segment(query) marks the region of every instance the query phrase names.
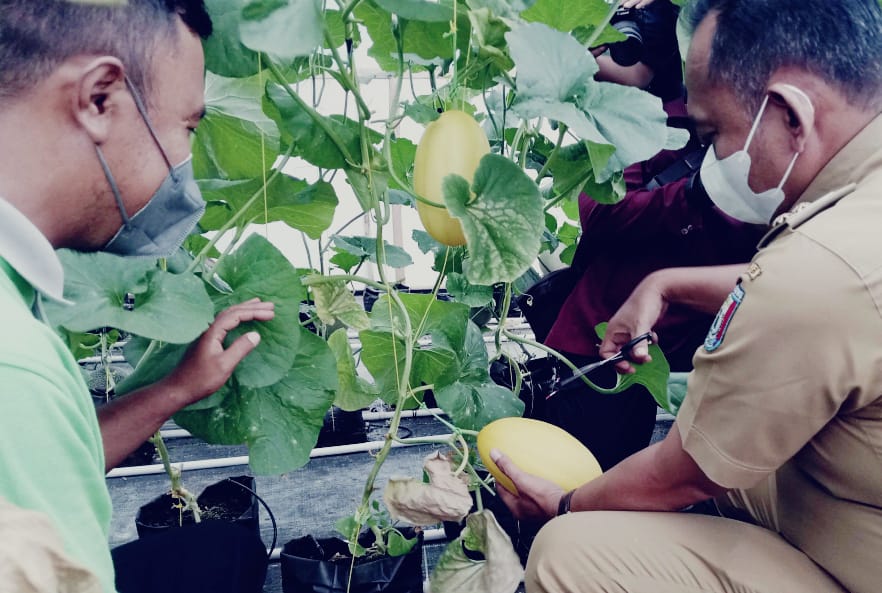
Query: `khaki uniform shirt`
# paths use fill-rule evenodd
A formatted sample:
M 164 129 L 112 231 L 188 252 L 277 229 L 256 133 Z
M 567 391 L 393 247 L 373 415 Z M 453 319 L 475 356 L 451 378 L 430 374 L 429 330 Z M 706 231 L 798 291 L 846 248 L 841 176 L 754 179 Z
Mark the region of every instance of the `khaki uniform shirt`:
M 753 520 L 778 532 L 854 593 L 882 592 L 882 117 L 878 117 L 838 153 L 817 176 L 796 205 L 761 243 L 753 262 L 720 312 L 704 346 L 696 354 L 686 399 L 677 420 L 683 446 L 711 480 L 734 491 L 732 500 L 741 500 Z

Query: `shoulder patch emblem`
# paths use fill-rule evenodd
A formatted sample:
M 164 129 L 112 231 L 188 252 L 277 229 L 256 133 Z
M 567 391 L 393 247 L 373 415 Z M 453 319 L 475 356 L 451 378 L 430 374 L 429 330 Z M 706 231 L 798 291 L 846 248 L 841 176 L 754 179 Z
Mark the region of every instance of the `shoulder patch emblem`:
M 719 348 L 722 343 L 730 323 L 742 301 L 746 293 L 739 283 L 732 291 L 723 304 L 711 326 L 705 341 L 704 345 L 706 352 L 712 352 Z

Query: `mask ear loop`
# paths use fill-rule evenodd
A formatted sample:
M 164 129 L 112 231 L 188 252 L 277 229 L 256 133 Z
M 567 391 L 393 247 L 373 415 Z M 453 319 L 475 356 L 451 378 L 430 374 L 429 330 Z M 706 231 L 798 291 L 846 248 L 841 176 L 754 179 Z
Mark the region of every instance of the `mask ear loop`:
M 758 113 L 754 121 L 751 129 L 745 143 L 745 144 L 743 149 L 746 153 L 759 127 L 760 122 L 766 108 L 768 104 L 769 99 L 769 95 L 765 95 L 765 97 L 762 103 Z
M 96 143 L 95 147 L 99 161 L 116 201 L 125 227 L 130 227 L 130 219 L 126 211 L 121 195 L 121 193 L 110 170 L 109 166 L 99 146 Z
M 146 107 L 140 94 L 126 75 L 125 82 L 132 96 L 136 106 L 150 134 L 157 146 L 173 178 L 177 181 L 175 174 L 174 168 L 160 141 L 156 132 L 152 125 L 148 116 Z

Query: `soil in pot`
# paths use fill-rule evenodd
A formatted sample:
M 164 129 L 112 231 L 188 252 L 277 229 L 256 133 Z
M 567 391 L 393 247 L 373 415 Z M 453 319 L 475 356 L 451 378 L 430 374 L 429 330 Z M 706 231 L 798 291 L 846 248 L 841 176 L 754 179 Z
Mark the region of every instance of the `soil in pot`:
M 155 459 L 156 453 L 155 446 L 150 441 L 146 441 L 134 451 L 127 456 L 123 461 L 118 464 L 118 467 L 125 467 L 147 465 L 153 464 Z
M 397 593 L 423 593 L 422 552 L 423 533 L 405 527 L 402 532 L 407 538 L 418 537 L 418 542 L 407 554 L 395 557 L 387 556 L 374 557 L 366 556 L 356 559 L 354 569 L 346 542 L 340 538 L 315 538 L 309 535 L 291 540 L 285 544 L 280 555 L 283 593 Z M 359 542 L 367 548 L 372 543 L 372 534 L 368 532 L 359 537 Z M 349 582 L 350 571 L 352 578 L 351 586 Z
M 209 485 L 197 498 L 203 521 L 217 520 L 235 523 L 259 534 L 258 502 L 254 495 L 243 487 L 243 485 L 251 490 L 255 490 L 255 479 L 249 476 L 237 476 Z M 174 507 L 176 501 L 167 493 L 156 498 L 139 509 L 136 518 L 136 527 L 140 538 L 181 526 L 194 523 L 194 518 L 189 511 L 182 514 L 179 509 Z

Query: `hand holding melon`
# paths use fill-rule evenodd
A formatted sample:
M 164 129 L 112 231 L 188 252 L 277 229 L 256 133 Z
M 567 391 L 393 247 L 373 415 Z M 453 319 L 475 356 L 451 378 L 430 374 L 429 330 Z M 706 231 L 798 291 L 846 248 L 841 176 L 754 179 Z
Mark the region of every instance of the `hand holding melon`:
M 513 494 L 518 494 L 517 488 L 490 457 L 490 450 L 497 449 L 505 455 L 522 471 L 548 480 L 566 491 L 572 490 L 600 475 L 602 470 L 591 452 L 574 437 L 557 426 L 537 420 L 515 417 L 510 417 L 494 421 L 483 428 L 479 433 L 477 439 L 478 452 L 484 465 L 500 485 Z

